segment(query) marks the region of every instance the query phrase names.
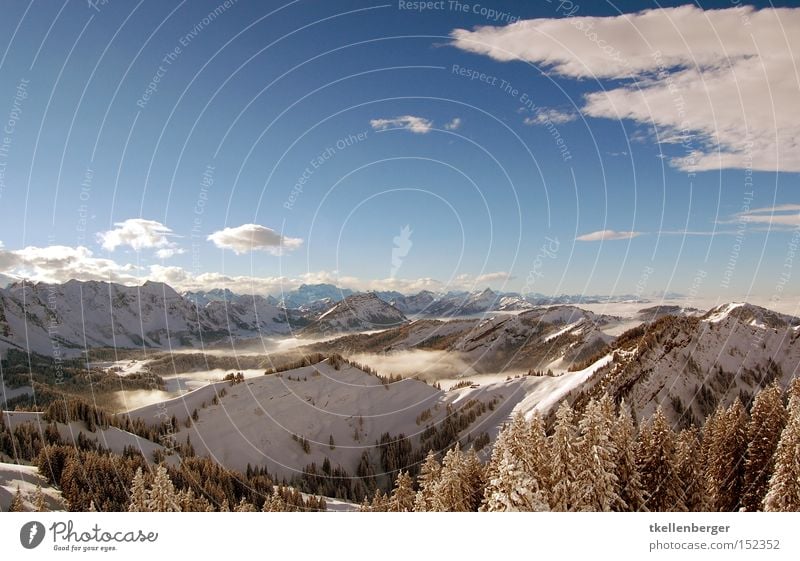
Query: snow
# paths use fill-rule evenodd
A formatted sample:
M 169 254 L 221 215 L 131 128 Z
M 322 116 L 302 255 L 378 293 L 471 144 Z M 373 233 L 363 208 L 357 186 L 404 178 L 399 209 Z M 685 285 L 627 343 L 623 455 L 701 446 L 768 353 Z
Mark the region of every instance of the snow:
M 48 510 L 53 511 L 64 510 L 61 492 L 47 483 L 46 479 L 39 474 L 36 467 L 32 466 L 0 462 L 0 511 L 7 511 L 18 489 L 20 490 L 26 510 L 33 511 L 36 498 L 37 486 L 41 487 Z
M 550 377 L 548 376 L 536 378 L 543 381 L 534 391 L 530 391 L 515 410 L 520 411 L 529 418 L 535 413 L 545 414 L 554 406 L 558 404 L 569 392 L 581 386 L 595 372 L 612 361 L 612 355 L 608 354 L 586 368 L 575 372 L 567 372 L 559 376 Z
M 579 320 L 579 321 L 569 324 L 565 327 L 558 331 L 544 338 L 542 342 L 548 342 L 572 330 L 582 324 L 584 320 Z
M 309 334 L 313 335 L 317 333 L 365 331 L 397 326 L 407 322 L 406 316 L 400 311 L 381 299 L 375 293 L 359 293 L 346 298 L 321 315 L 317 320 L 303 330 L 304 334 Z
M 711 323 L 718 323 L 726 319 L 732 311 L 743 306 L 745 306 L 745 302 L 736 302 L 723 305 L 716 309 L 712 314 L 707 317 L 704 321 Z
M 236 337 L 290 332 L 283 311 L 261 297 L 239 296 L 230 302 L 214 301 L 199 309 L 192 300 L 185 298 L 163 283 L 146 282 L 141 286 L 128 286 L 97 281 L 82 282 L 73 280 L 63 284 L 17 283 L 0 291 L 0 307 L 4 313 L 8 336 L 0 336 L 0 351 L 10 348 L 27 349 L 43 355 L 79 356 L 84 348 L 108 347 L 141 349 L 145 347 L 166 348 L 172 345 L 200 345 L 200 333 L 228 333 Z
M 126 377 L 135 374 L 146 372 L 146 367 L 150 360 L 139 360 L 132 359 L 128 360 L 123 360 L 108 362 L 93 363 L 92 367 L 101 368 L 108 372 L 114 373 L 122 377 Z
M 75 442 L 80 433 L 91 440 L 95 440 L 104 447 L 118 454 L 122 454 L 127 446 L 140 451 L 148 462 L 152 462 L 154 451 L 159 450 L 166 452 L 166 448 L 160 445 L 126 431 L 121 430 L 115 427 L 99 428 L 94 432 L 89 432 L 83 422 L 71 422 L 67 424 L 55 423 L 59 433 L 65 443 Z M 3 411 L 4 420 L 8 427 L 12 429 L 20 424 L 31 423 L 44 426 L 48 423 L 43 418 L 43 413 L 35 412 Z

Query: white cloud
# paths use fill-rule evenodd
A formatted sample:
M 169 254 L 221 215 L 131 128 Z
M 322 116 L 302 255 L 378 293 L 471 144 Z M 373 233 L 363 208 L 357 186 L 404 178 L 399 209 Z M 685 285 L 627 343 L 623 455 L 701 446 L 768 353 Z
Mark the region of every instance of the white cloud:
M 26 279 L 36 282 L 62 283 L 72 279 L 84 281 L 99 280 L 129 285 L 137 285 L 147 280 L 165 283 L 180 291 L 210 290 L 216 288 L 227 288 L 239 294 L 278 294 L 295 289 L 302 284 L 330 283 L 345 288 L 364 291 L 369 290 L 387 291 L 392 290 L 408 294 L 426 290 L 436 291 L 481 289 L 490 284 L 501 283 L 512 278 L 508 272 L 493 272 L 476 276 L 465 274 L 459 275 L 447 283 L 428 277 L 405 279 L 400 278 L 364 279 L 340 274 L 336 271 L 315 271 L 292 277 L 282 276 L 261 276 L 226 274 L 215 272 L 194 273 L 179 266 L 150 265 L 147 269 L 94 256 L 89 248 L 64 246 L 30 247 L 13 251 L 6 250 L 0 241 L 0 279 Z
M 444 125 L 444 129 L 450 131 L 458 130 L 461 126 L 463 122 L 460 117 L 455 117 L 449 122 Z
M 233 250 L 236 254 L 240 254 L 255 250 L 266 251 L 275 255 L 295 250 L 302 246 L 303 240 L 299 238 L 292 238 L 284 236 L 270 228 L 255 224 L 245 224 L 237 227 L 227 228 L 213 233 L 206 238 L 220 248 Z
M 539 109 L 534 116 L 526 117 L 523 122 L 527 125 L 543 125 L 554 124 L 556 125 L 571 122 L 577 119 L 577 115 L 573 112 L 560 111 L 555 109 Z
M 628 231 L 602 230 L 585 234 L 577 237 L 576 241 L 601 241 L 624 240 L 631 239 L 642 235 L 642 232 Z
M 300 285 L 299 281 L 285 277 L 260 277 L 244 275 L 229 275 L 211 272 L 194 275 L 181 267 L 171 266 L 152 265 L 148 277 L 151 280 L 165 283 L 180 291 L 205 291 L 217 288 L 226 288 L 236 293 L 243 294 L 278 294 L 283 290 L 290 290 Z
M 97 234 L 97 239 L 104 249 L 112 251 L 121 246 L 127 246 L 137 251 L 144 249 L 158 248 L 164 256 L 170 256 L 183 252 L 169 238 L 174 236 L 171 229 L 157 221 L 133 218 L 114 224 L 115 228 L 111 230 Z
M 674 142 L 690 136 L 692 143 L 682 147 L 683 154 L 670 160 L 671 164 L 685 170 L 708 170 L 724 168 L 750 168 L 758 170 L 800 171 L 800 111 L 796 111 L 800 90 L 797 62 L 800 51 L 800 9 L 790 8 L 756 10 L 750 6 L 708 11 L 689 4 L 683 7 L 649 10 L 611 17 L 575 17 L 527 20 L 500 27 L 480 27 L 473 30 L 455 29 L 451 34 L 454 46 L 502 61 L 523 60 L 570 78 L 622 79 L 630 81 L 588 94 L 581 112 L 593 117 L 631 120 L 651 126 Z
M 393 128 L 397 128 L 404 129 L 416 134 L 427 134 L 433 127 L 433 121 L 421 117 L 408 115 L 385 119 L 371 119 L 370 124 L 374 130 L 385 130 Z
M 134 264 L 121 265 L 112 260 L 94 257 L 92 251 L 85 247 L 52 246 L 44 247 L 31 246 L 19 250 L 9 251 L 0 247 L 0 272 L 15 278 L 26 278 L 37 281 L 60 283 L 71 279 L 84 280 L 108 280 L 128 284 L 139 282 Z
M 173 256 L 185 253 L 184 249 L 175 247 L 169 248 L 163 248 L 156 251 L 156 256 L 161 259 L 167 259 Z
M 800 205 L 794 204 L 786 204 L 773 207 L 768 207 L 753 209 L 746 212 L 737 213 L 729 219 L 718 222 L 724 224 L 742 223 L 766 225 L 771 229 L 789 229 L 800 228 Z

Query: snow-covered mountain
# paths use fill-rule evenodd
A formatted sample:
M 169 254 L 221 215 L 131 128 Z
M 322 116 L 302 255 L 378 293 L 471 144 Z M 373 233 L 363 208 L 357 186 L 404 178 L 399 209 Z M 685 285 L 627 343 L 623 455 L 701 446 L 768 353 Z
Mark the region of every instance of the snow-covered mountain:
M 427 290 L 423 290 L 416 294 L 410 295 L 395 294 L 392 298 L 387 300 L 387 294 L 383 293 L 379 293 L 380 297 L 387 301 L 406 315 L 421 314 L 426 314 L 429 307 L 433 304 L 437 297 L 435 293 Z
M 201 340 L 207 342 L 226 337 L 252 336 L 261 333 L 287 333 L 289 329 L 284 312 L 262 297 L 232 296 L 231 300 L 215 300 L 202 307 L 180 294 L 166 284 L 149 282 L 133 287 L 97 281 L 72 281 L 63 284 L 29 283 L 20 282 L 0 291 L 0 350 L 8 348 L 28 349 L 39 354 L 52 355 L 59 353 L 75 355 L 85 348 L 106 347 L 131 348 L 169 348 L 198 345 Z
M 405 315 L 399 310 L 378 297 L 375 293 L 360 293 L 349 296 L 329 309 L 302 331 L 303 335 L 325 336 L 345 332 L 364 331 L 396 327 L 408 321 Z
M 703 422 L 708 414 L 720 403 L 728 405 L 737 397 L 747 401 L 762 388 L 775 381 L 784 386 L 797 375 L 800 368 L 800 319 L 748 304 L 734 303 L 720 306 L 701 316 L 664 316 L 645 328 L 629 332 L 619 338 L 609 351 L 612 361 L 598 372 L 585 390 L 590 395 L 606 392 L 629 403 L 640 418 L 647 418 L 660 405 L 671 420 L 685 422 Z
M 623 325 L 621 318 L 593 313 L 573 306 L 556 306 L 525 311 L 518 314 L 502 313 L 479 319 L 455 319 L 447 320 L 419 319 L 408 324 L 376 334 L 357 334 L 317 344 L 312 347 L 320 352 L 361 353 L 390 353 L 415 350 L 424 351 L 446 351 L 469 365 L 472 371 L 489 372 L 565 369 L 574 363 L 585 360 L 614 339 L 613 332 Z
M 200 307 L 204 307 L 213 302 L 230 302 L 238 300 L 247 295 L 241 295 L 233 292 L 229 289 L 212 289 L 208 291 L 195 291 L 197 292 L 187 291 L 181 293 L 183 297 L 188 299 L 196 304 Z M 272 296 L 266 296 L 265 299 L 268 304 L 278 306 L 278 300 Z
M 280 299 L 280 303 L 287 308 L 298 308 L 309 305 L 317 301 L 329 299 L 333 302 L 338 302 L 354 293 L 352 290 L 338 287 L 332 284 L 320 283 L 322 284 L 302 284 L 297 289 L 284 293 Z

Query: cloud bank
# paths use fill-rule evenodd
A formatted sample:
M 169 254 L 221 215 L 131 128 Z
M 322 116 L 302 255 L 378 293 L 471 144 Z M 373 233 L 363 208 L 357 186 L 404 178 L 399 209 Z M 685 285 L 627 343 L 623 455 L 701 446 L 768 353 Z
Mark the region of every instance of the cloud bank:
M 735 168 L 774 171 L 800 171 L 800 111 L 796 111 L 800 92 L 800 40 L 800 8 L 756 9 L 744 6 L 718 10 L 705 10 L 691 5 L 673 8 L 657 9 L 610 17 L 574 17 L 531 19 L 504 26 L 479 27 L 473 30 L 457 29 L 451 32 L 452 44 L 459 49 L 488 56 L 499 61 L 526 61 L 563 77 L 575 79 L 622 80 L 585 96 L 581 111 L 588 116 L 612 119 L 628 119 L 655 129 L 664 141 L 684 144 L 680 155 L 671 158 L 671 165 L 687 171 L 696 171 Z

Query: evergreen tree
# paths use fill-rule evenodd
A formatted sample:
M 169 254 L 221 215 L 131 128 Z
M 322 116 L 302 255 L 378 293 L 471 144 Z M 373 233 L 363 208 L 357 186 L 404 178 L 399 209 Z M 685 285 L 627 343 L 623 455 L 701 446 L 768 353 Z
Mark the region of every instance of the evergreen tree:
M 687 511 L 694 512 L 701 512 L 706 510 L 705 479 L 700 462 L 702 457 L 699 431 L 693 427 L 682 431 L 678 435 L 676 443 L 676 460 L 678 476 L 683 483 L 682 499 Z
M 268 512 L 283 512 L 287 510 L 287 505 L 283 499 L 281 495 L 277 486 L 273 488 L 272 494 L 268 497 L 263 506 L 261 511 Z
M 579 490 L 576 484 L 577 476 L 576 472 L 577 456 L 575 448 L 577 430 L 574 423 L 574 410 L 565 400 L 557 410 L 555 428 L 551 444 L 552 488 L 550 506 L 552 511 L 573 511 L 580 501 Z
M 484 490 L 487 480 L 486 468 L 480 460 L 474 448 L 472 448 L 464 455 L 463 472 L 463 477 L 466 493 L 467 509 L 471 511 L 477 511 L 481 506 L 484 496 Z
M 359 512 L 370 512 L 372 511 L 371 504 L 370 500 L 366 495 L 361 503 L 360 502 L 359 508 Z
M 374 494 L 372 502 L 370 506 L 370 512 L 387 512 L 389 509 L 389 499 L 379 488 Z
M 763 505 L 765 511 L 778 512 L 800 512 L 800 398 L 789 401 L 792 407 L 789 419 L 782 433 L 775 455 L 774 471 L 770 479 Z
M 709 433 L 708 454 L 706 472 L 708 504 L 711 511 L 729 511 L 738 510 L 741 493 L 744 465 L 743 459 L 746 453 L 747 437 L 747 414 L 738 398 L 726 411 L 719 410 L 716 414 L 717 418 Z
M 408 472 L 400 471 L 397 477 L 393 491 L 389 501 L 389 511 L 394 512 L 411 512 L 414 510 L 415 494 L 413 487 L 413 481 Z
M 517 415 L 512 423 L 501 431 L 494 446 L 489 464 L 485 471 L 484 499 L 481 511 L 536 511 L 550 510 L 547 497 L 539 480 L 530 473 L 541 474 L 539 466 L 547 460 L 536 456 L 535 450 L 542 451 L 542 439 L 546 453 L 546 443 L 543 424 L 540 417 L 535 417 L 532 423 L 526 423 L 521 415 Z
M 146 510 L 150 512 L 179 512 L 180 508 L 177 494 L 165 467 L 163 465 L 159 465 L 156 470 L 146 503 Z
M 612 435 L 616 451 L 616 474 L 619 487 L 619 494 L 621 501 L 618 506 L 623 510 L 638 512 L 646 511 L 646 497 L 641 478 L 636 462 L 636 431 L 630 411 L 624 401 L 620 404 L 620 409 Z
M 754 401 L 747 430 L 747 436 L 748 444 L 744 469 L 742 509 L 746 511 L 756 511 L 761 510 L 771 476 L 774 468 L 775 454 L 781 434 L 786 424 L 787 414 L 782 402 L 782 394 L 780 388 L 774 384 L 759 392 Z
M 611 438 L 613 407 L 609 407 L 610 400 L 607 396 L 601 401 L 591 400 L 587 406 L 579 424 L 580 436 L 577 442 L 577 457 L 576 490 L 579 498 L 574 506 L 575 510 L 608 512 L 614 509 L 618 510 L 626 506 L 619 495 L 616 461 L 617 450 Z
M 9 507 L 9 512 L 25 512 L 24 501 L 19 487 L 18 485 L 16 492 L 12 501 Z
M 136 472 L 131 485 L 130 498 L 128 508 L 128 512 L 147 512 L 147 507 L 148 493 L 143 472 L 141 468 L 137 468 Z
M 465 476 L 466 472 L 464 457 L 458 444 L 448 451 L 443 459 L 441 472 L 434 488 L 433 510 L 439 512 L 463 512 L 471 510 L 470 500 L 471 490 Z
M 240 501 L 237 505 L 234 510 L 236 512 L 256 512 L 255 506 L 251 503 L 247 501 L 242 497 Z
M 40 485 L 37 485 L 35 496 L 34 505 L 34 510 L 37 512 L 47 512 L 48 510 L 45 496 L 42 489 Z
M 435 487 L 441 472 L 441 466 L 437 460 L 432 450 L 428 454 L 422 466 L 417 480 L 419 488 L 415 498 L 415 511 L 421 512 L 428 511 L 433 511 L 433 503 Z
M 640 471 L 644 488 L 647 494 L 646 508 L 652 512 L 686 511 L 682 498 L 682 483 L 679 478 L 677 469 L 675 435 L 665 417 L 660 406 L 649 423 L 645 424 L 639 432 L 639 441 L 638 466 Z

